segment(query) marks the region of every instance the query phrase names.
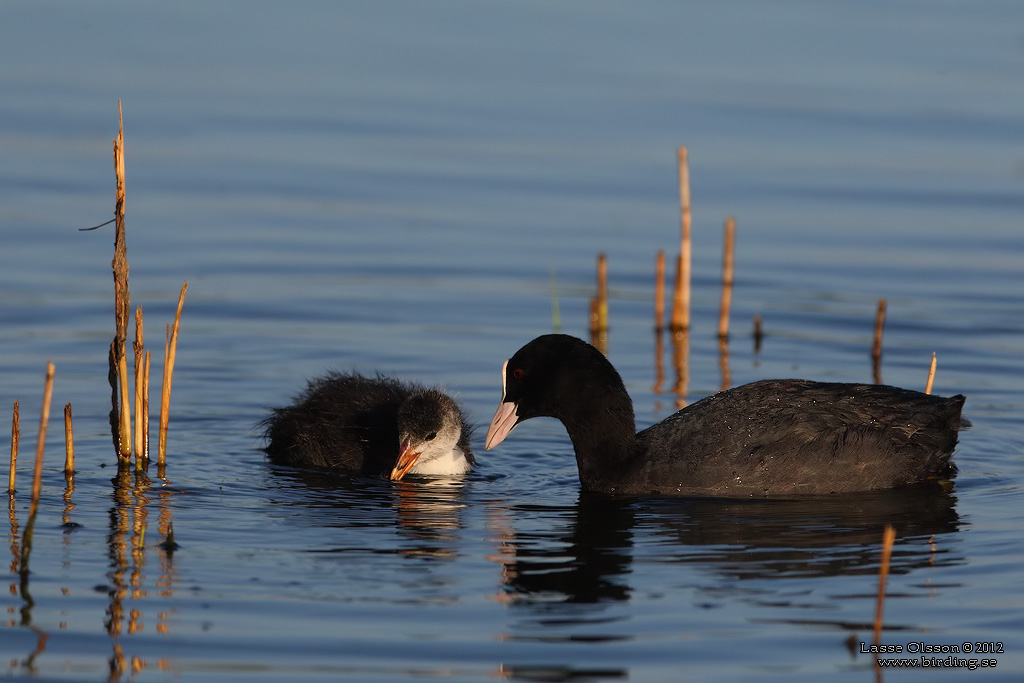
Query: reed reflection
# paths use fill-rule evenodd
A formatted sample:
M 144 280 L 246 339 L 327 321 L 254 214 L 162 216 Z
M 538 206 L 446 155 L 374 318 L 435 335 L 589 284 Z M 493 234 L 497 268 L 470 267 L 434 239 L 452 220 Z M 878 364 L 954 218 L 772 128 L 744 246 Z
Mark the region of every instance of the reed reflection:
M 121 466 L 112 481 L 114 504 L 110 510 L 110 524 L 108 536 L 108 555 L 110 562 L 108 595 L 110 600 L 106 613 L 105 628 L 113 642 L 108 681 L 119 681 L 125 676 L 133 677 L 151 665 L 144 657 L 126 655 L 121 638 L 145 631 L 145 607 L 149 592 L 146 571 L 148 548 L 153 547 L 161 548 L 159 576 L 155 583 L 160 599 L 173 598 L 174 574 L 171 547 L 165 543 L 146 543 L 151 506 L 155 495 L 158 508 L 158 533 L 165 538 L 171 537 L 173 520 L 170 503 L 175 491 L 164 486 L 154 487 L 145 470 Z M 159 634 L 168 635 L 167 611 L 157 609 L 155 630 Z M 161 671 L 169 667 L 166 658 L 160 658 L 152 664 Z
M 66 485 L 62 497 L 64 505 L 61 518 L 64 531 L 63 542 L 66 551 L 70 549 L 71 543 L 71 532 L 80 526 L 72 520 L 72 513 L 76 507 L 73 501 L 73 496 L 75 489 L 74 476 L 66 476 Z M 70 561 L 67 555 L 65 557 L 65 567 L 69 567 Z
M 654 394 L 662 394 L 662 385 L 665 379 L 663 358 L 664 350 L 664 346 L 662 330 L 660 328 L 655 330 L 654 356 L 655 380 L 652 390 Z
M 33 624 L 32 612 L 36 603 L 30 591 L 28 564 L 28 555 L 31 549 L 32 530 L 28 525 L 25 529 L 23 537 L 18 534 L 21 530 L 17 519 L 15 495 L 12 491 L 9 495 L 9 519 L 10 529 L 9 533 L 10 549 L 12 553 L 11 574 L 18 577 L 17 581 L 12 580 L 9 589 L 11 596 L 21 596 L 22 604 L 18 612 L 20 619 L 14 620 L 15 608 L 12 604 L 8 609 L 8 614 L 12 617 L 6 620 L 6 627 L 20 626 L 28 629 L 37 635 L 36 647 L 28 654 L 24 660 L 12 660 L 9 675 L 15 666 L 21 666 L 32 676 L 37 675 L 36 659 L 45 651 L 48 633 L 37 626 Z M 34 513 L 29 520 L 34 522 Z
M 12 558 L 10 568 L 12 580 L 9 586 L 9 591 L 12 596 L 22 595 L 26 602 L 21 609 L 21 624 L 30 623 L 31 614 L 30 609 L 25 610 L 31 600 L 31 596 L 28 590 L 27 574 L 23 574 L 19 571 L 21 558 L 20 528 L 17 518 L 15 497 L 12 492 L 9 496 L 9 522 L 10 526 L 9 541 Z M 13 627 L 20 623 L 14 617 L 16 609 L 12 604 L 7 610 L 9 617 L 6 621 L 6 626 Z M 14 577 L 19 577 L 16 581 Z
M 689 332 L 685 330 L 675 329 L 672 331 L 673 349 L 673 360 L 676 373 L 676 380 L 672 390 L 677 395 L 676 408 L 681 409 L 686 406 L 686 397 L 688 393 L 688 380 Z
M 9 546 L 12 554 L 12 558 L 10 566 L 10 572 L 12 576 L 18 573 L 21 553 L 20 542 L 20 529 L 16 512 L 16 500 L 14 496 L 10 494 L 9 499 Z M 12 595 L 17 595 L 17 587 L 16 583 L 11 583 L 10 590 Z

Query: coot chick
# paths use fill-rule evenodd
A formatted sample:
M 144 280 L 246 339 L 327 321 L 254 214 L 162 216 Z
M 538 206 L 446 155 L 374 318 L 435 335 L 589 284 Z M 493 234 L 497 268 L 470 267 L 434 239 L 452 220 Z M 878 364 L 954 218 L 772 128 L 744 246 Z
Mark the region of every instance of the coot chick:
M 381 376 L 371 378 L 360 375 L 332 372 L 321 378 L 312 380 L 291 406 L 277 409 L 263 424 L 268 443 L 265 449 L 271 461 L 277 464 L 320 469 L 356 474 L 381 474 L 400 481 L 407 473 L 439 476 L 465 474 L 475 463 L 469 447 L 470 428 L 456 402 L 443 392 Z
M 949 478 L 956 470 L 950 459 L 960 429 L 970 425 L 960 417 L 964 395 L 944 398 L 890 386 L 817 382 L 790 379 L 758 381 L 707 397 L 636 434 L 632 402 L 618 373 L 603 354 L 586 342 L 566 335 L 545 335 L 527 343 L 502 368 L 503 395 L 484 442 L 487 450 L 497 446 L 521 421 L 540 416 L 556 417 L 564 424 L 575 450 L 581 484 L 585 490 L 627 495 L 648 495 L 734 497 L 782 497 L 807 494 L 828 494 L 890 488 L 935 478 Z

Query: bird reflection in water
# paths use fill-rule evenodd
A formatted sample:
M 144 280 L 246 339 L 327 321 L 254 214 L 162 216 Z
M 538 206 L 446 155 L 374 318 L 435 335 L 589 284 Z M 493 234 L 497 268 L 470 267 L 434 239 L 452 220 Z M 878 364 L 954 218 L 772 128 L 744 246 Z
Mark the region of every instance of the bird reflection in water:
M 395 484 L 396 507 L 399 533 L 417 543 L 403 548 L 401 552 L 408 555 L 423 555 L 452 558 L 456 557 L 457 532 L 462 526 L 461 513 L 465 507 L 462 497 L 464 481 L 460 478 L 425 478 L 421 479 L 403 480 Z
M 270 471 L 278 493 L 270 502 L 276 505 L 309 509 L 309 515 L 288 515 L 291 521 L 321 527 L 324 523 L 323 508 L 332 510 L 329 526 L 344 527 L 354 523 L 362 527 L 379 527 L 393 529 L 407 542 L 388 550 L 397 554 L 444 558 L 457 557 L 458 532 L 464 525 L 466 478 L 457 476 L 411 476 L 396 482 L 373 476 L 352 476 L 324 471 L 275 466 Z M 314 552 L 333 553 L 351 552 L 352 547 L 318 547 Z M 394 516 L 381 513 L 393 509 Z
M 731 592 L 766 603 L 791 605 L 794 579 L 877 574 L 878 543 L 885 525 L 890 522 L 900 532 L 891 568 L 892 574 L 907 574 L 932 566 L 958 565 L 965 561 L 950 541 L 960 526 L 955 497 L 937 485 L 861 494 L 784 500 L 738 500 L 651 498 L 620 499 L 582 491 L 575 507 L 513 506 L 489 525 L 501 531 L 491 535 L 497 551 L 490 558 L 502 565 L 503 599 L 519 618 L 501 637 L 505 640 L 552 643 L 628 641 L 634 638 L 628 619 L 612 606 L 630 600 L 639 588 L 631 583 L 635 562 L 698 566 L 698 576 L 710 577 L 699 593 L 711 595 Z M 628 676 L 628 669 L 596 672 L 560 667 L 511 667 L 504 667 L 497 673 L 510 680 L 568 680 Z M 822 622 L 846 632 L 856 632 L 864 623 Z M 642 537 L 647 552 L 638 560 L 633 549 Z M 761 582 L 751 594 L 752 580 Z

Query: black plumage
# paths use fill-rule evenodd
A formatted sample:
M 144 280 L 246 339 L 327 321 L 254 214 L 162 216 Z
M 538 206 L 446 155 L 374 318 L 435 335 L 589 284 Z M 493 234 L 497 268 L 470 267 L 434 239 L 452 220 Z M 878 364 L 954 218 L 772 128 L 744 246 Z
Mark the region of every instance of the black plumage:
M 636 434 L 632 403 L 617 371 L 598 350 L 581 340 L 564 335 L 546 335 L 529 342 L 505 364 L 502 402 L 488 431 L 486 448 L 496 446 L 516 424 L 532 417 L 549 416 L 562 420 L 574 445 L 583 489 L 617 494 L 732 497 L 825 494 L 892 488 L 929 479 L 952 477 L 956 470 L 950 459 L 960 429 L 969 425 L 961 416 L 964 396 L 945 398 L 890 386 L 816 382 L 792 379 L 759 381 L 716 394 L 688 406 L 659 423 Z
M 441 442 L 448 431 L 453 430 L 449 447 L 460 449 L 453 467 L 467 469 L 475 463 L 468 444 L 471 430 L 456 402 L 441 391 L 383 376 L 368 377 L 355 373 L 346 374 L 332 372 L 311 382 L 289 407 L 275 409 L 263 423 L 267 443 L 265 449 L 271 461 L 277 464 L 328 470 L 356 474 L 387 474 L 395 472 L 400 449 L 407 440 L 416 443 Z

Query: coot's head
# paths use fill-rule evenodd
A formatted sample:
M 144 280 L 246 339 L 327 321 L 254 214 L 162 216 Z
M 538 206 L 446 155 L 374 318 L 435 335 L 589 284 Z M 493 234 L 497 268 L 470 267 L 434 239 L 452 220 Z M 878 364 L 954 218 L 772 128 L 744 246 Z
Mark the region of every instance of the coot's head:
M 431 389 L 416 392 L 409 396 L 398 409 L 397 420 L 400 448 L 398 458 L 390 476 L 391 480 L 400 481 L 407 473 L 429 468 L 430 461 L 450 454 L 456 449 L 462 433 L 463 420 L 461 412 L 454 400 L 441 391 Z
M 517 424 L 534 417 L 556 417 L 568 427 L 575 422 L 590 420 L 608 408 L 608 400 L 614 401 L 618 410 L 628 413 L 628 421 L 632 423 L 632 407 L 620 376 L 600 351 L 584 341 L 568 335 L 552 334 L 541 336 L 526 344 L 505 363 L 502 370 L 502 399 L 487 432 L 485 448 L 489 450 L 503 441 Z

